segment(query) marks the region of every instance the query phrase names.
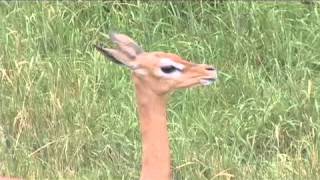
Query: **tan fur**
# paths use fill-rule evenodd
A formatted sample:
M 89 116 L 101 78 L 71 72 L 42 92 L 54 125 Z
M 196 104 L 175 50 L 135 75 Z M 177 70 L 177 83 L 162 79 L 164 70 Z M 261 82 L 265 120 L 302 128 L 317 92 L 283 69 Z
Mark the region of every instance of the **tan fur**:
M 168 139 L 166 112 L 167 96 L 172 92 L 177 89 L 197 86 L 208 79 L 213 80 L 217 79 L 217 71 L 211 66 L 203 64 L 195 64 L 188 61 L 175 54 L 162 52 L 145 52 L 132 39 L 125 35 L 113 33 L 111 36 L 112 41 L 117 44 L 117 48 L 112 50 L 105 48 L 96 48 L 101 52 L 109 57 L 113 58 L 113 61 L 124 64 L 132 70 L 132 75 L 135 86 L 140 124 L 143 150 L 142 151 L 142 161 L 141 180 L 168 180 L 171 178 L 169 137 Z M 164 76 L 161 67 L 161 59 L 167 58 L 175 63 L 183 65 L 183 70 L 179 71 L 177 76 Z

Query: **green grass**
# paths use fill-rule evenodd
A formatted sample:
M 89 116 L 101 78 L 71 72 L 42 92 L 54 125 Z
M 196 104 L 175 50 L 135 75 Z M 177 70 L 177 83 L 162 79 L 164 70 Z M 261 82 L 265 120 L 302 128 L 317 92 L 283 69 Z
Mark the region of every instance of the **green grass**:
M 173 161 L 174 179 L 227 179 L 231 177 L 238 179 L 315 179 L 320 176 L 320 49 L 320 11 L 319 6 L 304 5 L 299 3 L 248 3 L 238 2 L 218 4 L 184 2 L 184 3 L 155 2 L 148 4 L 141 2 L 120 3 L 84 2 L 79 3 L 63 2 L 0 2 L 0 73 L 0 175 L 24 177 L 28 179 L 138 179 L 140 168 L 141 144 L 132 82 L 128 71 L 105 60 L 92 46 L 96 43 L 108 43 L 107 34 L 111 29 L 132 36 L 148 51 L 158 50 L 176 53 L 196 63 L 214 64 L 220 71 L 218 83 L 214 86 L 177 91 L 170 100 L 169 109 L 169 127 Z

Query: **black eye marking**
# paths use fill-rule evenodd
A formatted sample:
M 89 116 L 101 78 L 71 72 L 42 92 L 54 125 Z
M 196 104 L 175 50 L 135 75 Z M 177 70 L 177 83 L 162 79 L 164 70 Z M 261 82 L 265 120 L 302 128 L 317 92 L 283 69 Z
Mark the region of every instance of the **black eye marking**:
M 175 67 L 176 66 L 169 65 L 167 66 L 165 66 L 161 67 L 161 71 L 167 74 L 171 73 L 178 70 L 180 71 L 181 70 Z

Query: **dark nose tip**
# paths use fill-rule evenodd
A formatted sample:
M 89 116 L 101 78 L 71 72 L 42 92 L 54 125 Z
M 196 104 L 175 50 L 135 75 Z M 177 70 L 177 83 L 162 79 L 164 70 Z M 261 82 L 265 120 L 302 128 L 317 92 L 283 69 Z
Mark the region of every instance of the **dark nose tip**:
M 210 66 L 211 67 L 206 67 L 206 70 L 211 71 L 217 70 L 215 68 Z

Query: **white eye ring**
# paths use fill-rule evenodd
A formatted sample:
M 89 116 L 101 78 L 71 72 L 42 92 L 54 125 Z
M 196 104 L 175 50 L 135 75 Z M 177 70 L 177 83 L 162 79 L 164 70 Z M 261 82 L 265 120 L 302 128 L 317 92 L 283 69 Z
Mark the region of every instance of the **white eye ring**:
M 177 78 L 181 76 L 182 74 L 182 72 L 177 70 L 170 73 L 165 73 L 160 70 L 158 71 L 160 71 L 159 74 L 161 77 L 170 78 Z
M 160 67 L 162 72 L 167 74 L 171 73 L 175 71 L 182 71 L 177 68 L 171 65 L 169 66 L 164 66 Z
M 166 78 L 178 78 L 182 73 L 182 71 L 185 66 L 179 63 L 177 63 L 172 60 L 168 58 L 164 58 L 160 60 L 160 64 L 159 75 Z
M 172 60 L 168 58 L 162 58 L 160 61 L 160 67 L 168 66 L 172 66 L 180 70 L 183 70 L 185 66 L 183 64 L 177 63 Z

